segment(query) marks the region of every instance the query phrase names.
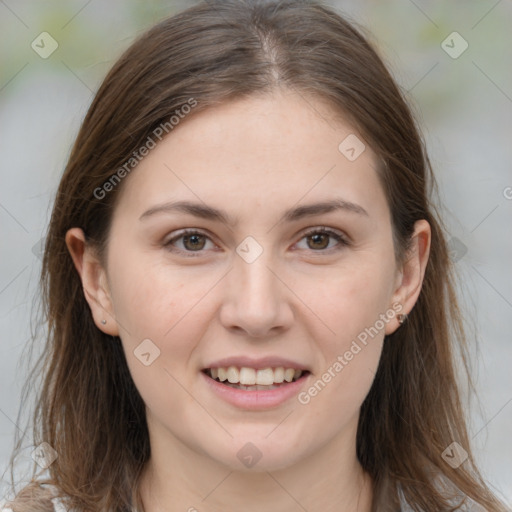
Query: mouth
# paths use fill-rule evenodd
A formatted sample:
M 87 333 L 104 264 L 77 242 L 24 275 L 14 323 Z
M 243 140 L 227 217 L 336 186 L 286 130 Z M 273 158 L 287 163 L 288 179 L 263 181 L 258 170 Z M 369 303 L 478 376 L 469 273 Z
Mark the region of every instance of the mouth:
M 228 367 L 206 368 L 201 371 L 211 379 L 225 386 L 240 390 L 249 391 L 267 391 L 284 387 L 292 383 L 306 378 L 311 373 L 307 370 L 295 368 L 275 367 L 269 367 L 261 369 L 256 369 L 248 367 L 242 367 L 230 366 Z

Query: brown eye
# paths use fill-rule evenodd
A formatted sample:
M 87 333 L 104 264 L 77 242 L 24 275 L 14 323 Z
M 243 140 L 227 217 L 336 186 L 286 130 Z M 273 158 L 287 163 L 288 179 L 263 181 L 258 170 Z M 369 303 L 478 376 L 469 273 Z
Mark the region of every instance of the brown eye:
M 341 234 L 325 228 L 319 228 L 306 232 L 302 240 L 306 239 L 306 249 L 318 252 L 330 252 L 331 250 L 339 250 L 344 246 L 348 246 L 349 242 Z M 332 244 L 333 239 L 336 243 Z
M 309 247 L 313 249 L 324 249 L 328 247 L 329 243 L 330 236 L 324 233 L 318 233 L 316 234 L 310 235 L 307 237 L 310 242 Z
M 200 234 L 194 234 L 188 235 L 183 236 L 183 244 L 185 248 L 194 251 L 203 249 L 205 245 L 205 236 Z
M 172 252 L 184 254 L 186 256 L 199 256 L 209 248 L 213 248 L 214 244 L 211 240 L 209 236 L 198 231 L 192 229 L 188 230 L 184 230 L 180 232 L 163 244 L 165 247 Z M 208 243 L 212 245 L 208 248 Z

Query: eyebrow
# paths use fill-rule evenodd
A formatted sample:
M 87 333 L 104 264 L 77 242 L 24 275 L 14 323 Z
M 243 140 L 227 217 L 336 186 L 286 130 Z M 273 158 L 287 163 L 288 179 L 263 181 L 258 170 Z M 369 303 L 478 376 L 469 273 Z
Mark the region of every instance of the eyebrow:
M 176 201 L 157 205 L 147 210 L 140 216 L 139 220 L 143 220 L 158 213 L 166 213 L 179 212 L 188 214 L 208 220 L 217 221 L 232 226 L 237 224 L 237 220 L 230 217 L 226 212 L 202 203 L 197 203 L 189 201 Z M 344 200 L 340 198 L 336 198 L 332 200 L 296 207 L 285 211 L 280 221 L 293 222 L 306 217 L 330 213 L 336 211 L 343 211 L 369 217 L 368 212 L 361 206 L 355 203 Z

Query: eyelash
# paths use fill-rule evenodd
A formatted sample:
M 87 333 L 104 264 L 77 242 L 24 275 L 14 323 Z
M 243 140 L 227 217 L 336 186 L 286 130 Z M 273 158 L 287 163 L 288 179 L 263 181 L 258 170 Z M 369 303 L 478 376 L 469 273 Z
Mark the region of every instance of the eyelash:
M 300 240 L 316 234 L 323 234 L 328 235 L 335 239 L 339 243 L 339 247 L 332 247 L 328 249 L 310 250 L 315 253 L 330 253 L 334 250 L 335 251 L 341 250 L 343 247 L 347 247 L 351 245 L 348 239 L 341 234 L 331 229 L 324 227 L 318 227 L 309 230 L 303 234 Z M 204 250 L 194 251 L 188 251 L 180 249 L 176 249 L 172 244 L 176 241 L 188 235 L 199 235 L 204 236 L 211 241 L 210 237 L 205 233 L 196 229 L 184 229 L 164 244 L 165 247 L 172 252 L 184 254 L 188 257 L 199 257 Z

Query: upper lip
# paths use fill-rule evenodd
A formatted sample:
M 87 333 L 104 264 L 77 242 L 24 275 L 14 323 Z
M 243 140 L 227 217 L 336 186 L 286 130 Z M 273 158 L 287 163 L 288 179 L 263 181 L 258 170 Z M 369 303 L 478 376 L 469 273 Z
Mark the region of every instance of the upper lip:
M 291 368 L 310 371 L 307 366 L 299 362 L 288 359 L 275 356 L 269 356 L 261 358 L 253 358 L 246 356 L 233 356 L 214 361 L 208 364 L 204 369 L 217 368 L 221 367 L 226 368 L 230 366 L 234 366 L 238 368 L 245 367 L 257 369 L 284 367 L 285 368 Z

